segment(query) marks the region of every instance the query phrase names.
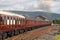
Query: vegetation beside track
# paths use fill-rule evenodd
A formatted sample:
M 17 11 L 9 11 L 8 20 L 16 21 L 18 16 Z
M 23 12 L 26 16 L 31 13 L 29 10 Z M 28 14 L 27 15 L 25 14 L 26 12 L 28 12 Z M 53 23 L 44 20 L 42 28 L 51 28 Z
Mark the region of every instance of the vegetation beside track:
M 53 20 L 53 23 L 56 24 L 60 24 L 60 18 L 55 18 L 57 19 Z
M 54 39 L 55 40 L 60 40 L 60 34 L 59 34 L 55 36 Z

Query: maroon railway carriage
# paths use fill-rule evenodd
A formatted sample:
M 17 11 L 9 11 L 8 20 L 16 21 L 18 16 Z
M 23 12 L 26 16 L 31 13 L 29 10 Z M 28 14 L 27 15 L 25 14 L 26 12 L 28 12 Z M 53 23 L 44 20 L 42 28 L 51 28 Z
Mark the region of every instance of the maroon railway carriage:
M 12 13 L 14 14 L 7 12 L 5 12 L 1 11 L 0 14 L 0 39 L 3 40 L 8 37 L 10 37 L 14 35 L 16 35 L 20 33 L 23 33 L 25 31 L 30 30 L 44 26 L 51 25 L 51 22 L 50 21 L 46 21 L 36 20 L 30 18 L 28 19 L 21 15 L 16 14 Z
M 12 13 L 14 14 L 7 12 L 5 12 L 1 11 L 0 14 L 0 38 L 1 40 L 2 36 L 5 36 L 6 37 L 14 32 L 15 30 L 20 29 L 24 27 L 26 23 L 25 17 L 21 15 L 19 15 Z M 17 31 L 16 32 L 17 34 Z

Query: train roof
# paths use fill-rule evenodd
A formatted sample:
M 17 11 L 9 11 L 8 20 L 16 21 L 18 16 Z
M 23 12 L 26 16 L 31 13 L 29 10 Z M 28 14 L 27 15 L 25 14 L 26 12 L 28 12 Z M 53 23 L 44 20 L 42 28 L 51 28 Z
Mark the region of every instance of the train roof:
M 25 16 L 13 13 L 12 12 L 0 11 L 0 15 L 1 14 L 12 16 L 17 16 L 23 18 L 25 18 Z

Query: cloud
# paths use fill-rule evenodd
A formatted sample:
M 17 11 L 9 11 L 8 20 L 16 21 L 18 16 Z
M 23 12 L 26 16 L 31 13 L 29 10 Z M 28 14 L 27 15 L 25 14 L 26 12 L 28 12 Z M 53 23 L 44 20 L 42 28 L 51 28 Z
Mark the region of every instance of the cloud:
M 55 2 L 55 5 L 52 5 L 51 10 L 52 12 L 56 13 L 60 13 L 60 2 Z M 53 9 L 53 10 L 52 11 L 52 9 Z
M 60 8 L 59 3 L 60 5 L 60 1 L 50 0 L 41 0 L 37 3 L 39 4 L 39 9 L 49 12 L 52 12 L 59 13 Z
M 39 9 L 49 12 L 51 12 L 51 10 L 50 10 L 53 5 L 55 5 L 55 1 L 51 0 L 41 0 L 37 3 L 39 4 Z
M 0 3 L 0 8 L 1 10 L 5 10 L 7 7 L 7 10 L 28 10 L 32 10 L 38 7 L 37 0 L 32 0 L 34 1 L 30 0 L 1 0 Z M 30 8 L 31 8 L 32 9 L 30 9 Z
M 57 10 L 58 12 L 59 8 L 58 10 L 57 5 L 60 9 L 60 6 L 58 6 L 60 3 L 60 2 L 52 0 L 0 0 L 0 10 L 26 10 L 30 11 L 37 10 L 41 10 L 51 12 L 52 9 L 52 12 L 56 11 Z M 53 11 L 53 10 L 54 10 L 55 11 Z

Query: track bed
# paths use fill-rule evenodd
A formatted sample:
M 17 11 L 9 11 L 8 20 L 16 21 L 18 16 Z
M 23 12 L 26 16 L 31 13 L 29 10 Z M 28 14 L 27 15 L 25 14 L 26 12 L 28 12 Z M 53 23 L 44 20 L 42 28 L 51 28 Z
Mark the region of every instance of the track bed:
M 40 38 L 45 35 L 50 33 L 57 32 L 60 27 L 58 25 L 54 25 L 52 26 L 48 26 L 40 28 L 30 31 L 26 32 L 16 36 L 6 39 L 7 40 L 41 40 L 39 39 L 43 40 Z M 56 27 L 57 27 L 57 28 L 56 29 Z

